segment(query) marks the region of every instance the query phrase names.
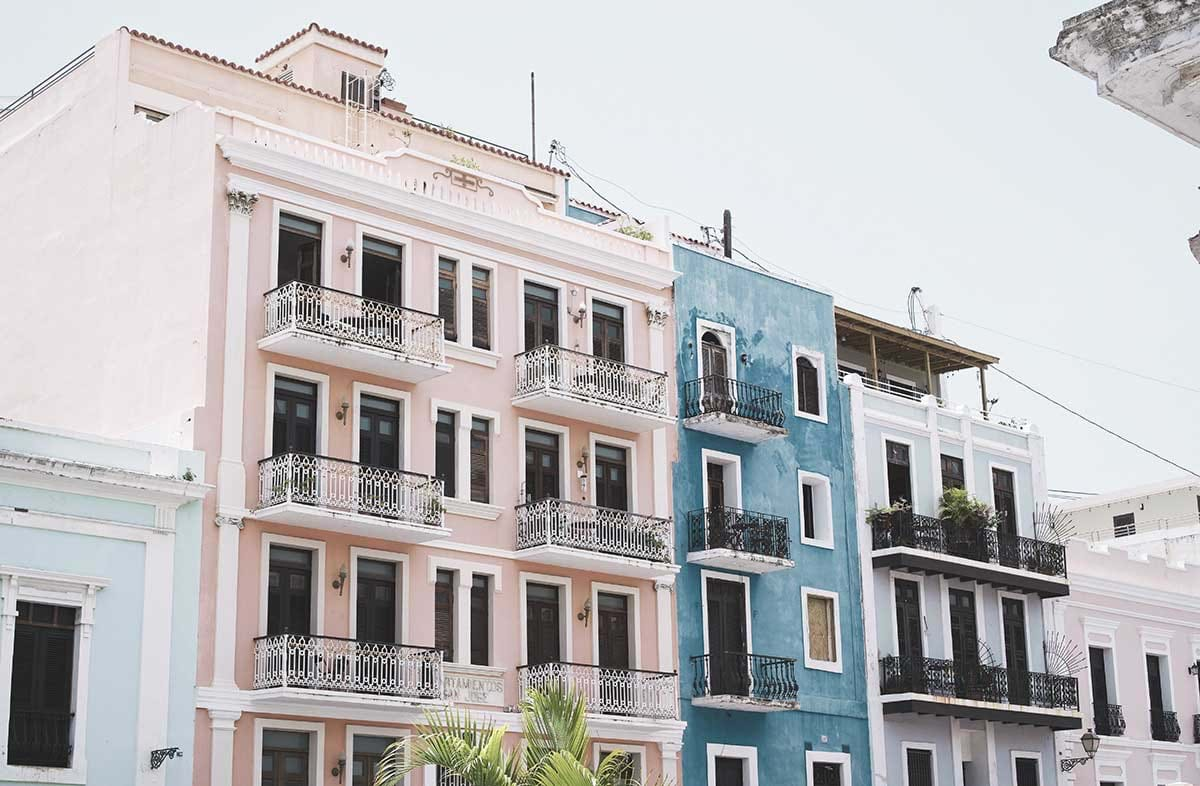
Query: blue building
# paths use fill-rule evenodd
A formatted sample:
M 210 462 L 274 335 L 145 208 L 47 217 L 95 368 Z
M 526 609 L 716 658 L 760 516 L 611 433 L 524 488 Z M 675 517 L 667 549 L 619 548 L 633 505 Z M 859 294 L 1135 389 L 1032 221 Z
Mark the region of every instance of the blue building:
M 685 786 L 753 786 L 757 785 L 864 786 L 872 782 L 864 663 L 861 566 L 857 540 L 851 425 L 846 389 L 838 384 L 833 304 L 829 295 L 736 263 L 702 244 L 675 246 L 676 372 L 680 418 L 673 488 L 678 553 L 687 557 L 676 583 L 682 716 L 687 723 L 682 754 Z
M 0 420 L 0 783 L 75 784 L 191 784 L 195 709 L 202 497 L 209 489 L 194 476 L 204 468 L 201 453 L 91 437 Z M 171 762 L 164 751 L 173 747 L 185 758 Z

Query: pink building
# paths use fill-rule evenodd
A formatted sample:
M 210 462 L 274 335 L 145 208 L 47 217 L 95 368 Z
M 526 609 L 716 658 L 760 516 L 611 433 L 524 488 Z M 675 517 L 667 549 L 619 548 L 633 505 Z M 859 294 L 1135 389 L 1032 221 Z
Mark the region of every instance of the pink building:
M 206 502 L 195 740 L 184 743 L 190 765 L 143 773 L 145 783 L 284 784 L 366 784 L 380 748 L 450 701 L 520 729 L 513 709 L 527 688 L 564 678 L 587 694 L 597 751 L 625 749 L 639 777 L 676 776 L 680 741 L 672 585 L 677 568 L 670 522 L 675 403 L 669 381 L 671 255 L 664 221 L 647 240 L 569 217 L 566 174 L 517 152 L 416 120 L 385 92 L 384 49 L 313 25 L 271 48 L 250 69 L 126 28 L 102 40 L 0 117 L 0 181 L 26 185 L 0 194 L 0 207 L 23 231 L 5 239 L 5 257 L 17 260 L 1 320 L 0 368 L 35 385 L 0 386 L 0 411 L 11 417 L 200 449 L 219 490 Z M 436 782 L 423 772 L 411 786 Z

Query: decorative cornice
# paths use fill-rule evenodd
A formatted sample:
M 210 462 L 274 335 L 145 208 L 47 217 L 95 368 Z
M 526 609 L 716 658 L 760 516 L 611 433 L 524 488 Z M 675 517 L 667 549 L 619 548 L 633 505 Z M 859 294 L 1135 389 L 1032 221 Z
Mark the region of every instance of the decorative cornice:
M 247 216 L 251 216 L 254 208 L 259 198 L 257 194 L 238 190 L 229 190 L 227 193 L 228 207 L 231 212 Z
M 87 463 L 0 450 L 0 480 L 78 491 L 102 497 L 177 506 L 203 497 L 214 487 L 194 481 Z

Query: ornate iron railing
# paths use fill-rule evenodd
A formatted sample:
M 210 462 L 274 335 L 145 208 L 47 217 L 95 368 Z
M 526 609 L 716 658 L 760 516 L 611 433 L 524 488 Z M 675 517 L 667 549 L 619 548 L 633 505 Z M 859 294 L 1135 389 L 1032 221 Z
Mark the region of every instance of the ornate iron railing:
M 563 546 L 597 553 L 669 563 L 673 562 L 674 551 L 671 520 L 612 509 L 592 506 L 560 499 L 548 498 L 517 506 L 517 550 L 546 545 Z
M 518 670 L 518 684 L 521 700 L 532 690 L 544 690 L 551 687 L 568 687 L 584 697 L 587 710 L 594 713 L 673 720 L 678 718 L 678 700 L 677 675 L 672 673 L 612 668 L 563 662 L 553 662 L 544 664 L 520 666 Z
M 882 694 L 917 693 L 944 697 L 1052 709 L 1079 709 L 1078 680 L 1073 677 L 1037 672 L 1014 670 L 967 661 L 897 656 L 880 657 L 880 689 Z
M 516 376 L 515 395 L 521 396 L 544 391 L 550 391 L 569 395 L 596 403 L 616 406 L 646 414 L 664 416 L 669 415 L 667 378 L 666 374 L 547 344 L 545 344 L 515 356 Z
M 1050 576 L 1066 576 L 1066 548 L 1058 543 L 1020 536 L 1002 534 L 989 527 L 956 525 L 952 522 L 901 510 L 873 515 L 870 521 L 874 549 L 906 547 L 989 563 L 999 564 Z
M 792 658 L 769 656 L 739 652 L 720 652 L 690 657 L 693 673 L 693 697 L 738 696 L 762 701 L 781 702 L 798 702 L 798 684 L 795 671 L 796 660 Z
M 1151 721 L 1151 736 L 1155 741 L 1178 742 L 1181 736 L 1182 732 L 1177 713 L 1173 711 L 1151 709 L 1150 713 Z
M 442 318 L 425 312 L 406 308 L 303 282 L 293 281 L 265 293 L 265 338 L 288 329 L 303 330 L 336 340 L 406 355 L 408 359 L 441 364 L 444 360 L 444 331 Z
M 684 387 L 684 417 L 689 418 L 712 413 L 731 415 L 774 427 L 782 427 L 785 420 L 782 393 L 777 391 L 718 375 L 710 375 L 687 381 Z
M 285 453 L 259 461 L 260 488 L 258 505 L 262 508 L 290 502 L 431 526 L 441 526 L 443 522 L 442 494 L 443 484 L 441 480 L 426 475 L 302 453 Z
M 1094 722 L 1094 727 L 1097 734 L 1108 736 L 1124 736 L 1126 725 L 1121 705 L 1109 704 L 1095 704 L 1093 708 Z
M 790 539 L 788 531 L 788 522 L 785 517 L 727 507 L 696 509 L 688 513 L 689 551 L 703 551 L 713 549 L 727 549 L 751 554 L 782 559 L 790 559 Z
M 13 765 L 68 768 L 72 750 L 71 737 L 72 713 L 15 709 L 10 712 L 8 739 L 8 764 Z
M 254 689 L 288 687 L 428 699 L 441 699 L 443 695 L 442 653 L 438 649 L 322 636 L 281 634 L 255 638 Z

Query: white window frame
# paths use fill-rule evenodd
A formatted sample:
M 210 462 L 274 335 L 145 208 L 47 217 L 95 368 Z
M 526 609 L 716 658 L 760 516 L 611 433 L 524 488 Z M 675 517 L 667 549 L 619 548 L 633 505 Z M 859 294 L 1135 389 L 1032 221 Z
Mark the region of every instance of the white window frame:
M 903 786 L 910 786 L 908 762 L 908 750 L 922 750 L 931 752 L 932 780 L 932 786 L 938 786 L 939 779 L 937 747 L 934 743 L 901 741 L 901 758 L 903 781 Z
M 317 384 L 317 411 L 315 421 L 317 432 L 317 450 L 319 455 L 328 456 L 329 424 L 329 399 L 330 377 L 325 374 L 291 366 L 268 362 L 267 367 L 265 412 L 266 416 L 264 432 L 264 457 L 272 456 L 275 385 L 276 376 L 292 377 Z
M 365 238 L 370 237 L 377 240 L 398 245 L 402 248 L 401 293 L 401 308 L 411 308 L 412 292 L 413 240 L 409 238 L 372 226 L 355 223 L 355 253 L 352 260 L 354 268 L 354 295 L 363 296 L 363 276 L 365 245 Z
M 501 418 L 499 412 L 443 399 L 430 398 L 430 423 L 436 428 L 439 410 L 456 413 L 455 454 L 454 458 L 456 493 L 454 497 L 443 496 L 442 503 L 447 512 L 468 517 L 493 521 L 498 519 L 505 507 L 496 503 L 497 490 L 495 466 L 497 454 L 497 441 L 501 433 Z M 489 421 L 489 502 L 484 504 L 470 500 L 470 434 L 474 417 Z M 524 449 L 522 440 L 522 463 Z
M 1142 626 L 1139 630 L 1142 656 L 1141 661 L 1142 683 L 1145 687 L 1146 691 L 1143 695 L 1148 697 L 1149 684 L 1146 660 L 1146 655 L 1154 655 L 1162 658 L 1164 664 L 1160 669 L 1160 677 L 1163 683 L 1163 711 L 1175 711 L 1174 690 L 1175 686 L 1172 672 L 1171 641 L 1173 637 L 1173 631 L 1159 628 L 1153 628 Z
M 343 783 L 348 783 L 353 780 L 354 740 L 355 736 L 364 736 L 390 738 L 397 740 L 408 738 L 412 734 L 412 730 L 396 727 L 388 727 L 347 724 L 345 731 L 345 744 L 343 749 L 346 762 L 345 766 L 347 769 L 343 771 Z M 409 777 L 405 776 L 400 783 L 404 786 L 410 783 Z
M 827 549 L 835 549 L 835 543 L 833 523 L 832 486 L 828 476 L 802 470 L 797 470 L 797 487 L 799 510 L 799 534 L 801 544 Z M 806 483 L 814 487 L 814 538 L 805 537 L 805 528 L 803 494 L 803 487 Z
M 1120 686 L 1117 641 L 1117 632 L 1120 626 L 1120 621 L 1086 616 L 1082 619 L 1085 653 L 1087 659 L 1085 668 L 1090 695 L 1092 682 L 1090 655 L 1086 650 L 1094 647 L 1106 651 L 1106 667 L 1111 665 L 1111 673 L 1107 674 L 1110 704 L 1122 705 L 1120 698 Z
M 594 348 L 594 329 L 593 325 L 594 309 L 594 302 L 598 300 L 613 306 L 620 307 L 623 311 L 623 323 L 624 363 L 633 365 L 632 352 L 635 347 L 633 339 L 633 327 L 631 318 L 634 313 L 634 302 L 628 299 L 606 292 L 588 288 L 585 293 L 585 303 L 587 311 L 585 319 L 585 345 L 587 354 L 593 354 Z
M 917 497 L 918 485 L 916 466 L 917 462 L 915 441 L 910 438 L 887 432 L 880 432 L 880 446 L 882 462 L 881 468 L 884 493 L 883 497 L 880 501 L 880 505 L 886 505 L 891 496 L 891 491 L 888 476 L 887 443 L 891 442 L 904 445 L 909 449 L 909 462 L 910 490 L 909 501 L 915 514 L 920 508 Z
M 1034 671 L 1034 664 L 1032 659 L 1033 651 L 1030 646 L 1030 633 L 1031 621 L 1029 615 L 1028 595 L 1002 590 L 997 590 L 997 607 L 999 628 L 1001 644 L 1000 651 L 1001 666 L 1007 669 L 1007 634 L 1005 630 L 1003 614 L 1004 599 L 1019 600 L 1023 607 L 1024 629 L 1024 647 L 1030 671 Z
M 557 290 L 558 294 L 558 328 L 559 346 L 570 350 L 568 331 L 568 317 L 573 305 L 567 302 L 568 297 L 572 297 L 569 293 L 574 289 L 577 295 L 578 288 L 570 286 L 565 281 L 518 269 L 518 289 L 516 301 L 516 324 L 518 328 L 517 348 L 524 353 L 524 312 L 526 283 L 531 283 Z
M 1043 764 L 1041 751 L 1030 751 L 1010 750 L 1011 783 L 1017 784 L 1017 767 L 1016 763 L 1018 758 L 1027 759 L 1035 759 L 1037 762 L 1038 786 L 1053 786 L 1053 784 L 1047 784 L 1043 783 Z
M 264 731 L 268 730 L 308 732 L 310 740 L 309 755 L 309 782 L 313 784 L 323 783 L 325 778 L 325 723 L 273 718 L 255 717 L 254 722 L 253 765 L 253 786 L 262 786 L 262 770 L 261 766 Z
M 1020 469 L 1016 466 L 993 461 L 988 462 L 988 481 L 990 492 L 992 511 L 998 510 L 995 503 L 995 486 L 993 470 L 997 469 L 1011 473 L 1013 480 L 1014 507 L 1017 519 L 1014 529 L 1018 536 L 1025 536 L 1029 535 L 1021 529 L 1024 520 L 1021 500 Z
M 791 352 L 791 373 L 794 416 L 822 423 L 828 423 L 828 400 L 825 357 L 823 353 L 805 347 L 793 345 Z M 812 362 L 816 370 L 819 388 L 819 413 L 815 415 L 802 411 L 799 405 L 798 388 L 798 378 L 796 372 L 796 360 L 803 357 Z
M 983 589 L 979 583 L 969 584 L 963 581 L 942 576 L 940 580 L 941 618 L 944 631 L 950 631 L 950 612 L 949 591 L 956 590 L 971 593 L 974 598 L 975 623 L 977 632 L 985 631 Z M 943 658 L 949 660 L 953 658 L 952 643 L 949 635 L 944 635 L 943 640 Z M 975 648 L 978 649 L 978 641 Z
M 606 755 L 617 752 L 632 756 L 636 756 L 638 761 L 636 775 L 636 782 L 641 783 L 647 779 L 647 766 L 646 747 L 641 745 L 630 745 L 613 742 L 593 742 L 593 768 L 597 767 Z
M 721 465 L 728 471 L 731 467 L 733 472 L 731 485 L 730 478 L 727 474 L 724 481 L 727 488 L 732 486 L 734 492 L 733 497 L 734 505 L 729 505 L 730 500 L 727 495 L 726 501 L 727 507 L 742 508 L 742 486 L 741 457 L 735 454 L 703 448 L 701 453 L 702 507 L 707 507 L 709 498 L 707 466 L 710 462 Z
M 264 532 L 261 541 L 259 591 L 258 637 L 267 635 L 268 598 L 269 586 L 269 558 L 271 545 L 275 545 L 308 550 L 315 553 L 312 582 L 313 601 L 311 607 L 312 619 L 309 626 L 313 636 L 322 636 L 324 631 L 325 609 L 326 543 L 323 541 Z
M 852 782 L 851 771 L 851 758 L 849 753 L 840 752 L 806 750 L 805 755 L 805 763 L 807 783 L 814 783 L 814 763 L 829 763 L 841 765 L 841 786 L 851 786 Z
M 804 662 L 806 668 L 841 674 L 843 672 L 842 627 L 840 619 L 840 607 L 839 594 L 835 592 L 806 586 L 802 586 L 801 590 L 804 648 Z M 810 597 L 826 598 L 832 601 L 832 617 L 836 658 L 832 661 L 823 661 L 811 657 L 809 649 L 810 633 L 808 607 L 808 601 Z
M 438 570 L 449 571 L 455 574 L 454 645 L 455 659 L 451 662 L 459 665 L 472 666 L 470 659 L 471 636 L 470 621 L 470 607 L 472 583 L 475 575 L 487 575 L 490 580 L 491 596 L 489 600 L 489 661 L 488 668 L 495 666 L 495 654 L 496 605 L 494 596 L 502 591 L 502 568 L 497 565 L 447 557 L 432 553 L 428 558 L 427 581 L 431 586 L 436 584 Z
M 445 342 L 447 356 L 492 368 L 497 367 L 501 354 L 498 348 L 500 340 L 499 325 L 498 265 L 494 262 L 442 246 L 436 246 L 434 250 L 433 305 L 431 312 L 437 314 L 439 273 L 438 264 L 444 258 L 456 262 L 456 320 L 459 327 L 458 340 Z M 492 347 L 487 350 L 473 347 L 472 270 L 477 267 L 488 270 L 490 274 L 489 331 Z M 522 312 L 516 324 L 523 325 L 523 300 L 522 296 Z
M 707 611 L 707 584 L 710 579 L 742 584 L 744 593 L 746 625 L 746 641 L 747 654 L 753 654 L 752 618 L 751 585 L 749 576 L 722 571 L 702 569 L 700 573 L 701 587 L 702 631 L 703 636 L 704 654 L 711 655 L 709 639 L 709 631 Z
M 745 746 L 714 743 L 706 743 L 707 786 L 716 786 L 716 758 L 723 758 L 741 759 L 743 763 L 743 774 L 745 786 L 759 786 L 757 759 L 757 748 L 753 746 Z
M 727 377 L 732 380 L 737 380 L 737 372 L 738 360 L 736 350 L 736 328 L 733 326 L 697 318 L 696 325 L 695 352 L 697 379 L 704 377 L 703 368 L 702 337 L 705 333 L 711 331 L 721 339 L 726 348 Z
M 635 512 L 640 510 L 638 503 L 638 468 L 637 445 L 636 441 L 621 438 L 595 432 L 589 432 L 588 439 L 588 446 L 589 456 L 587 469 L 590 478 L 588 499 L 590 504 L 595 506 L 597 498 L 596 487 L 597 472 L 596 467 L 596 447 L 598 443 L 625 449 L 627 453 L 627 472 L 629 510 Z
M 629 655 L 633 670 L 641 670 L 641 630 L 640 589 L 634 586 L 622 585 L 591 581 L 590 600 L 593 617 L 598 614 L 598 595 L 602 592 L 607 594 L 622 595 L 632 599 L 630 613 L 628 618 L 630 649 Z M 590 625 L 592 632 L 592 663 L 599 664 L 599 629 L 593 620 Z
M 330 287 L 332 270 L 333 218 L 331 214 L 272 198 L 271 254 L 269 261 L 269 289 L 278 288 L 278 266 L 280 219 L 281 213 L 288 213 L 322 223 L 322 227 L 320 286 Z
M 393 563 L 396 568 L 396 617 L 397 644 L 409 644 L 409 620 L 408 609 L 411 601 L 409 556 L 407 554 L 356 546 L 351 546 L 348 582 L 348 610 L 350 638 L 358 639 L 357 601 L 358 563 L 360 558 Z
M 0 732 L 4 743 L 0 747 L 0 779 L 33 782 L 51 780 L 56 783 L 83 784 L 87 783 L 87 753 L 88 711 L 92 634 L 97 593 L 111 584 L 108 578 L 36 570 L 20 567 L 0 566 L 0 620 L 8 630 L 7 635 L 0 633 Z M 78 610 L 74 634 L 71 709 L 74 715 L 71 731 L 72 749 L 69 768 L 58 768 L 7 764 L 8 738 L 11 708 L 11 690 L 15 637 L 14 633 L 18 601 L 74 608 Z
M 517 456 L 519 488 L 523 490 L 527 488 L 526 466 L 525 455 L 526 451 L 525 440 L 526 431 L 531 429 L 557 434 L 560 438 L 560 498 L 568 501 L 574 499 L 572 482 L 579 482 L 572 467 L 572 455 L 570 449 L 570 428 L 562 425 L 521 417 L 518 421 L 518 452 Z M 525 499 L 518 499 L 517 504 L 525 504 Z
M 361 462 L 360 430 L 359 425 L 361 410 L 361 399 L 363 395 L 395 401 L 400 404 L 400 422 L 402 430 L 399 443 L 398 465 L 403 470 L 409 470 L 411 466 L 411 393 L 403 390 L 354 381 L 352 385 L 351 419 L 347 425 L 352 429 L 352 453 L 355 461 Z
M 572 597 L 572 581 L 571 577 L 521 571 L 519 575 L 519 609 L 520 645 L 519 660 L 524 664 L 528 659 L 527 600 L 527 586 L 529 582 L 558 586 L 560 590 L 559 598 L 560 604 L 560 657 L 562 661 L 573 662 L 572 620 L 575 614 Z
M 911 581 L 918 585 L 918 599 L 920 616 L 922 621 L 922 650 L 924 657 L 930 657 L 929 640 L 929 627 L 927 623 L 927 611 L 926 592 L 924 576 L 896 570 L 890 570 L 889 575 L 889 615 L 892 634 L 889 655 L 898 656 L 898 624 L 896 616 L 896 588 L 895 584 L 897 579 Z

